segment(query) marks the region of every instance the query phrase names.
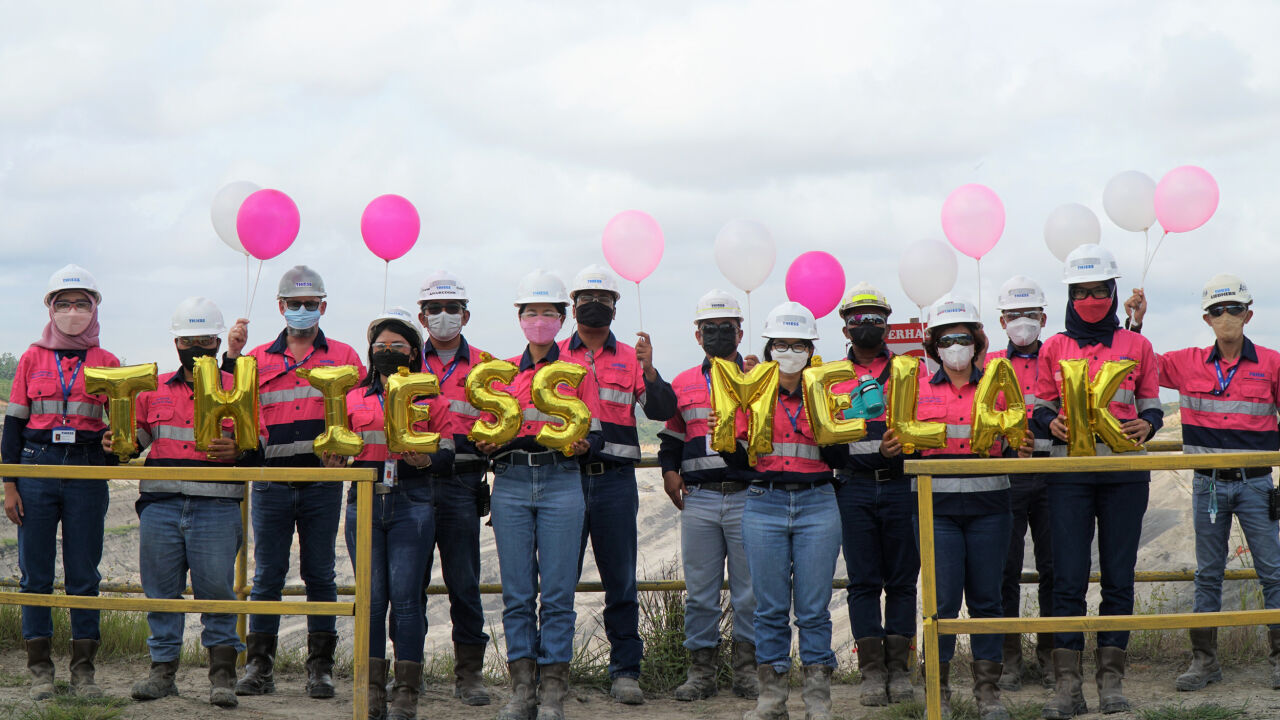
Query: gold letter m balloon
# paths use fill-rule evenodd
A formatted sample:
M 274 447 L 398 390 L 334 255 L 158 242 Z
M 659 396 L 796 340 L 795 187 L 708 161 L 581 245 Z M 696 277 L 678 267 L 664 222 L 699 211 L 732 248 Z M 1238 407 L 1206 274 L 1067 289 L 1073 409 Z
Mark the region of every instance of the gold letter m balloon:
M 748 422 L 747 447 L 749 465 L 755 466 L 758 455 L 773 452 L 772 440 L 773 422 L 778 397 L 779 373 L 777 362 L 767 362 L 756 365 L 749 373 L 743 374 L 734 362 L 721 358 L 712 358 L 710 371 L 712 408 L 718 421 L 712 437 L 711 449 L 717 452 L 733 452 L 736 448 L 736 413 L 740 408 L 746 411 Z
M 1096 454 L 1095 435 L 1114 453 L 1128 452 L 1140 449 L 1142 445 L 1129 439 L 1121 428 L 1121 422 L 1109 411 L 1109 404 L 1125 379 L 1138 365 L 1134 360 L 1106 361 L 1091 381 L 1088 376 L 1089 370 L 1088 361 L 1084 359 L 1060 360 L 1062 381 L 1061 388 L 1061 399 L 1068 429 L 1068 456 L 1091 456 Z

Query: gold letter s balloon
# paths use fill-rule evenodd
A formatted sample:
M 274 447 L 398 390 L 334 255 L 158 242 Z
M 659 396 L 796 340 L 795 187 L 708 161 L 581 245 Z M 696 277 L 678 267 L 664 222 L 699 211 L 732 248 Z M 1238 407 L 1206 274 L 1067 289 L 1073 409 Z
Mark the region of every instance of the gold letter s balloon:
M 1025 442 L 1027 423 L 1025 401 L 1014 370 L 1008 359 L 999 358 L 988 363 L 975 393 L 972 415 L 971 450 L 983 458 L 988 456 L 997 436 L 1003 435 L 1013 448 L 1020 448 Z M 1007 409 L 1001 411 L 994 410 L 997 398 L 1002 392 Z
M 255 450 L 259 445 L 259 397 L 256 362 L 252 356 L 242 356 L 236 359 L 233 389 L 229 391 L 222 390 L 221 373 L 214 357 L 207 356 L 196 359 L 194 371 L 194 412 L 193 427 L 197 449 L 207 452 L 210 442 L 221 436 L 221 419 L 229 416 L 234 422 L 236 447 L 242 451 Z
M 439 395 L 440 391 L 437 377 L 429 373 L 411 373 L 404 367 L 387 378 L 384 415 L 384 426 L 388 451 L 394 453 L 410 452 L 423 453 L 435 452 L 439 447 L 440 433 L 415 431 L 414 425 L 428 420 L 430 409 L 428 405 L 415 403 L 416 398 Z
M 919 448 L 942 448 L 946 446 L 946 423 L 918 421 L 915 416 L 919 390 L 918 375 L 921 360 L 912 356 L 900 355 L 892 358 L 891 365 L 888 425 L 901 443 L 904 454 L 912 454 Z
M 776 411 L 779 382 L 779 370 L 776 362 L 760 363 L 745 375 L 734 362 L 721 358 L 711 358 L 711 398 L 712 408 L 719 421 L 713 433 L 711 447 L 715 452 L 733 452 L 736 448 L 736 412 L 741 408 L 746 412 L 748 421 L 747 445 L 748 463 L 754 467 L 758 455 L 772 452 L 773 417 Z
M 1127 376 L 1138 365 L 1135 360 L 1105 361 L 1091 382 L 1088 376 L 1088 361 L 1083 359 L 1060 360 L 1062 378 L 1061 399 L 1068 429 L 1068 455 L 1073 456 L 1091 456 L 1096 454 L 1095 434 L 1115 453 L 1129 452 L 1140 449 L 1143 445 L 1131 441 L 1120 428 L 1120 421 L 1109 411 L 1109 403 Z
M 97 367 L 85 369 L 85 392 L 89 394 L 104 395 L 108 396 L 108 409 L 113 451 L 123 463 L 137 452 L 135 404 L 136 395 L 140 392 L 157 389 L 157 367 L 154 363 L 122 367 Z
M 508 386 L 518 372 L 517 366 L 507 361 L 494 359 L 486 354 L 483 361 L 475 365 L 467 375 L 465 386 L 468 402 L 481 413 L 490 412 L 496 419 L 492 422 L 484 420 L 483 415 L 476 420 L 468 434 L 468 438 L 474 442 L 485 442 L 500 445 L 510 442 L 518 435 L 523 419 L 521 408 L 516 398 L 503 391 L 494 390 L 491 386 L 493 382 L 499 381 Z
M 536 437 L 538 443 L 548 448 L 561 450 L 567 456 L 572 456 L 571 445 L 586 437 L 590 429 L 591 413 L 586 404 L 575 396 L 561 395 L 557 390 L 562 383 L 577 389 L 588 371 L 585 367 L 570 362 L 558 361 L 549 364 L 536 372 L 532 381 L 532 398 L 535 408 L 542 413 L 563 420 L 560 425 L 545 424 L 539 431 Z
M 324 396 L 326 429 L 313 441 L 315 455 L 321 456 L 326 453 L 347 456 L 356 456 L 363 450 L 364 444 L 362 437 L 349 429 L 346 405 L 346 395 L 359 381 L 358 369 L 354 366 L 324 366 L 313 368 L 297 368 L 297 375 L 305 379 Z
M 866 436 L 866 424 L 863 418 L 835 419 L 852 405 L 848 394 L 833 394 L 830 389 L 832 385 L 856 377 L 851 361 L 845 360 L 824 365 L 820 357 L 814 356 L 809 367 L 803 371 L 804 407 L 817 445 L 828 445 L 855 442 Z

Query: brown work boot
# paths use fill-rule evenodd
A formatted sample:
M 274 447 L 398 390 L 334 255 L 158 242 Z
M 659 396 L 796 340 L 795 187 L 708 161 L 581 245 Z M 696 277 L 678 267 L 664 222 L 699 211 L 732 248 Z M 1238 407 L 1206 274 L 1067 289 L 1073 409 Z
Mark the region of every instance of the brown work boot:
M 368 661 L 368 720 L 386 720 L 386 690 L 388 661 L 384 658 L 376 658 L 370 657 Z
M 743 714 L 743 720 L 790 720 L 786 705 L 789 694 L 789 672 L 785 671 L 781 673 L 776 672 L 771 665 L 758 665 L 757 674 L 760 689 L 756 707 Z
M 887 635 L 884 640 L 885 663 L 888 677 L 888 698 L 890 703 L 912 702 L 915 698 L 914 691 L 910 681 L 911 655 L 911 638 L 905 636 Z
M 1010 720 L 1010 715 L 1001 703 L 998 682 L 1001 677 L 1001 663 L 985 660 L 974 660 L 972 666 L 972 670 L 974 682 L 973 693 L 981 720 Z
M 889 704 L 888 683 L 888 675 L 886 661 L 886 643 L 884 638 L 876 637 L 868 637 L 855 640 L 861 683 L 859 690 L 859 703 L 864 706 L 883 706 Z
M 235 694 L 239 696 L 248 696 L 275 693 L 273 669 L 277 643 L 277 635 L 273 634 L 249 632 L 246 638 L 246 662 L 243 673 L 235 686 Z
M 459 698 L 463 704 L 471 706 L 483 706 L 491 703 L 490 693 L 484 684 L 483 674 L 484 656 L 487 645 L 483 644 L 466 644 L 454 643 L 455 657 L 455 697 Z
M 390 696 L 387 720 L 415 720 L 420 685 L 422 678 L 422 663 L 410 661 L 395 661 L 394 666 L 395 681 Z
M 568 692 L 569 668 L 569 663 L 556 663 L 541 666 L 539 670 L 538 705 L 537 720 L 565 720 L 563 704 Z
M 1037 633 L 1036 656 L 1040 672 L 1040 678 L 1042 685 L 1045 689 L 1051 689 L 1055 687 L 1052 665 L 1053 633 Z
M 53 696 L 55 690 L 54 685 L 55 670 L 50 656 L 51 648 L 51 638 L 38 638 L 25 641 L 27 653 L 27 665 L 32 677 L 29 692 L 31 699 L 39 701 L 49 699 Z
M 1052 664 L 1055 681 L 1055 694 L 1042 709 L 1042 717 L 1048 720 L 1069 720 L 1075 716 L 1089 713 L 1082 689 L 1082 678 L 1080 668 L 1082 652 L 1058 647 L 1052 651 Z
M 1117 647 L 1103 646 L 1096 649 L 1096 679 L 1099 696 L 1100 712 L 1107 714 L 1129 711 L 1132 706 L 1123 694 L 1122 683 L 1124 677 L 1126 660 L 1126 650 Z
M 1212 683 L 1221 681 L 1223 677 L 1217 658 L 1217 628 L 1192 628 L 1189 632 L 1192 649 L 1192 661 L 1188 670 L 1176 678 L 1175 685 L 1178 691 L 1197 691 Z
M 675 689 L 674 694 L 675 699 L 679 701 L 694 701 L 708 698 L 717 694 L 717 671 L 718 647 L 696 649 L 691 651 L 691 662 L 688 669 L 686 681 Z
M 238 701 L 234 692 L 235 674 L 235 665 L 238 653 L 234 645 L 218 645 L 208 648 L 209 666 L 208 676 L 211 684 L 210 697 L 210 703 L 215 706 L 223 708 L 232 708 L 237 707 Z
M 759 692 L 759 681 L 757 676 L 755 655 L 756 648 L 754 643 L 745 641 L 733 640 L 731 647 L 731 660 L 734 673 L 731 689 L 736 696 L 753 700 L 758 698 Z
M 131 696 L 134 700 L 145 701 L 158 699 L 179 694 L 175 681 L 176 672 L 180 664 L 179 660 L 160 662 L 152 661 L 148 678 L 137 682 L 132 686 Z
M 333 698 L 335 691 L 332 676 L 337 640 L 337 633 L 320 631 L 308 633 L 308 657 L 306 663 L 307 677 L 306 688 L 308 696 L 315 699 L 324 699 Z
M 508 702 L 499 713 L 498 720 L 532 720 L 536 707 L 535 693 L 537 668 L 535 659 L 530 658 L 524 658 L 507 663 L 511 680 L 511 696 Z
M 1268 633 L 1269 645 L 1269 660 L 1272 666 L 1271 683 L 1272 689 L 1280 689 L 1280 628 L 1275 629 L 1269 629 Z
M 1007 691 L 1018 691 L 1022 690 L 1023 654 L 1022 638 L 1021 634 L 1005 634 L 1003 645 L 1003 668 L 997 684 L 999 689 Z
M 77 639 L 71 641 L 71 656 L 69 666 L 71 691 L 73 695 L 89 698 L 99 698 L 103 696 L 103 691 L 95 683 L 95 666 L 94 662 L 99 645 L 99 641 L 95 639 Z
M 825 665 L 809 665 L 803 667 L 804 675 L 802 697 L 805 707 L 805 720 L 831 720 L 831 677 L 833 668 Z

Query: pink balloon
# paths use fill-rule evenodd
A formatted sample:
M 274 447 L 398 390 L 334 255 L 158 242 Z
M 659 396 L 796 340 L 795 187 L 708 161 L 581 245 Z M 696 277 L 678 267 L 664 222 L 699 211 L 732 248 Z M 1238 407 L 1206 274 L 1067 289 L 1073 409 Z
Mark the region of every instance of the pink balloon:
M 646 213 L 635 210 L 627 210 L 616 215 L 608 222 L 603 232 L 602 243 L 604 256 L 611 267 L 623 278 L 638 283 L 651 274 L 661 259 L 664 248 L 664 238 L 662 230 L 656 220 Z
M 800 303 L 810 310 L 817 319 L 827 315 L 838 305 L 845 287 L 845 276 L 842 266 L 834 256 L 822 251 L 810 251 L 800 255 L 792 262 L 787 271 L 785 281 L 786 293 L 789 300 Z
M 263 189 L 249 195 L 241 205 L 237 214 L 236 225 L 237 232 L 246 252 L 261 260 L 271 259 L 285 251 L 297 237 L 300 226 L 300 216 L 296 205 L 284 192 L 271 189 Z
M 1187 232 L 1198 228 L 1207 222 L 1216 211 L 1220 198 L 1218 185 L 1212 176 L 1205 169 L 1195 166 L 1181 166 L 1168 172 L 1156 186 L 1154 197 L 1155 213 L 1160 224 L 1166 232 Z
M 361 217 L 361 234 L 366 245 L 376 256 L 389 262 L 406 254 L 415 244 L 420 232 L 420 218 L 413 204 L 403 197 L 391 193 L 377 197 L 369 203 Z
M 993 248 L 1002 234 L 1005 224 L 1005 214 L 1004 207 L 998 196 L 988 187 L 978 184 L 966 184 L 953 191 L 944 202 L 941 213 L 942 228 L 947 238 L 957 250 L 978 260 Z

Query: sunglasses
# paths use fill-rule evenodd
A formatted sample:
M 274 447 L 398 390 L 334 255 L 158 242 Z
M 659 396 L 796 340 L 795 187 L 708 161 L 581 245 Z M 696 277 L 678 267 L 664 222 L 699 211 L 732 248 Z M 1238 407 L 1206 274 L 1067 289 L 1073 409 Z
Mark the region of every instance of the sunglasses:
M 60 300 L 53 303 L 53 308 L 55 312 L 61 313 L 70 312 L 73 308 L 80 312 L 87 312 L 91 311 L 93 306 L 91 302 L 87 300 L 68 301 L 64 300 Z
M 732 336 L 737 334 L 738 326 L 731 322 L 724 322 L 718 323 L 704 322 L 699 326 L 699 330 L 705 335 L 723 334 Z
M 1248 309 L 1245 304 L 1223 304 L 1211 306 L 1206 312 L 1212 317 L 1216 318 L 1222 316 L 1225 312 L 1233 316 L 1239 316 L 1245 313 Z
M 202 348 L 213 348 L 217 346 L 219 341 L 218 336 L 191 336 L 189 337 L 182 337 L 178 339 L 179 346 L 187 348 L 201 347 Z
M 1111 289 L 1104 285 L 1092 288 L 1085 288 L 1077 286 L 1071 287 L 1069 291 L 1070 298 L 1074 300 L 1081 300 L 1091 296 L 1096 299 L 1103 299 L 1111 297 Z
M 306 311 L 314 311 L 319 309 L 321 302 L 319 301 L 286 301 L 285 304 L 288 310 L 296 311 L 305 307 Z
M 874 325 L 885 325 L 887 321 L 886 317 L 882 315 L 873 313 L 856 313 L 849 316 L 846 320 L 846 327 L 855 327 L 859 325 L 869 324 Z
M 575 305 L 580 305 L 593 302 L 598 302 L 610 306 L 614 305 L 614 296 L 610 293 L 595 294 L 582 292 L 575 295 Z
M 1002 317 L 1007 321 L 1026 318 L 1036 320 L 1040 320 L 1044 314 L 1040 311 L 1036 310 L 1030 310 L 1026 311 L 1002 311 Z
M 950 334 L 945 335 L 938 339 L 937 343 L 937 347 L 942 348 L 948 348 L 954 345 L 966 346 L 970 346 L 974 344 L 974 339 L 971 335 L 963 334 Z
M 371 345 L 373 352 L 380 352 L 391 351 L 399 353 L 408 353 L 412 347 L 409 344 L 399 341 L 390 343 L 376 342 Z
M 430 303 L 424 303 L 421 307 L 422 312 L 429 315 L 438 315 L 442 312 L 452 315 L 456 315 L 461 313 L 465 310 L 465 306 L 458 302 L 442 303 L 428 302 Z

